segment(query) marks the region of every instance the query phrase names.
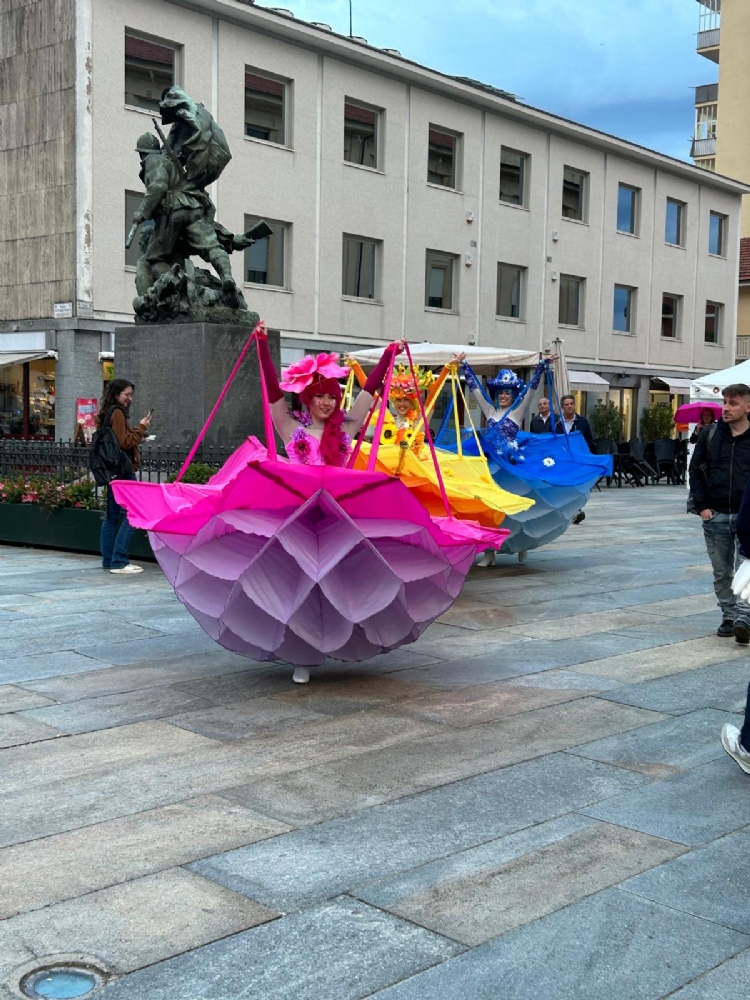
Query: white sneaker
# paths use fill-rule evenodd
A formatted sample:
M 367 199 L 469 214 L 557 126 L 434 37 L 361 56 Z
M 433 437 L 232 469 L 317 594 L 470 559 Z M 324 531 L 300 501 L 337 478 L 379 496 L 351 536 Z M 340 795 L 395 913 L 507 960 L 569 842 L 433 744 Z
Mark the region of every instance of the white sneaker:
M 296 667 L 293 673 L 293 682 L 299 684 L 304 684 L 309 682 L 310 678 L 310 669 L 306 667 Z
M 492 549 L 487 549 L 476 565 L 479 567 L 486 568 L 494 565 L 495 561 L 495 551 Z
M 725 724 L 722 729 L 721 736 L 721 742 L 723 747 L 727 754 L 735 760 L 735 761 L 746 774 L 750 774 L 750 753 L 740 744 L 740 731 L 737 727 L 730 724 Z
M 125 566 L 120 568 L 110 569 L 110 573 L 121 575 L 135 575 L 143 572 L 143 567 L 130 563 Z

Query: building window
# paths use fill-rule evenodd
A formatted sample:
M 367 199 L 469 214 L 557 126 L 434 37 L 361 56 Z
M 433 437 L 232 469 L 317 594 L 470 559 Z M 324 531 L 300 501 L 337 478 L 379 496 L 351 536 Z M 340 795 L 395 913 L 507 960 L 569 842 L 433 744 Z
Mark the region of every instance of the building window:
M 511 265 L 498 263 L 497 286 L 496 315 L 506 318 L 519 319 L 523 318 L 523 291 L 525 268 L 521 268 Z
M 561 275 L 559 291 L 559 325 L 583 328 L 583 301 L 584 279 L 568 275 Z
M 131 191 L 125 191 L 125 235 L 124 239 L 126 242 L 133 222 L 133 216 L 140 206 L 143 196 Z M 135 236 L 130 247 L 125 249 L 125 266 L 135 267 L 141 254 L 139 242 L 139 239 L 143 226 L 141 226 Z
M 344 113 L 344 161 L 376 169 L 380 169 L 379 156 L 381 110 L 356 103 L 349 98 L 345 98 Z
M 562 217 L 568 219 L 585 222 L 587 213 L 587 174 L 569 167 L 565 167 L 563 174 L 562 207 Z
M 354 236 L 343 235 L 342 279 L 342 295 L 373 300 L 377 299 L 377 282 L 378 242 Z
M 499 197 L 501 201 L 511 204 L 527 207 L 527 182 L 530 157 L 528 154 L 516 151 L 503 146 L 501 150 L 500 179 L 500 188 Z
M 696 118 L 695 139 L 699 140 L 716 138 L 717 117 L 718 105 L 715 103 L 701 106 L 696 109 Z
M 618 189 L 617 216 L 617 231 L 623 233 L 636 235 L 638 230 L 638 212 L 639 190 L 624 184 L 619 184 Z
M 721 326 L 723 314 L 723 305 L 716 302 L 707 301 L 706 304 L 704 334 L 704 343 L 719 345 L 721 342 Z
M 158 114 L 161 93 L 176 83 L 176 48 L 166 43 L 146 39 L 125 31 L 125 104 L 132 107 L 141 108 Z
M 696 167 L 712 172 L 716 172 L 716 166 L 715 157 L 709 157 L 711 158 L 695 159 L 694 162 Z
M 270 76 L 255 69 L 245 66 L 245 97 L 244 128 L 246 137 L 288 146 L 286 119 L 287 111 L 287 92 L 289 81 Z
M 428 161 L 428 183 L 452 189 L 458 189 L 458 160 L 460 148 L 460 136 L 455 133 L 448 132 L 430 123 L 429 128 Z
M 709 254 L 717 256 L 725 256 L 725 246 L 726 216 L 711 212 L 709 219 Z
M 261 238 L 245 250 L 245 282 L 280 288 L 287 288 L 287 263 L 289 226 L 287 223 L 265 220 L 272 231 L 272 235 Z M 261 217 L 245 215 L 245 230 L 247 231 L 261 221 Z
M 426 280 L 425 303 L 426 307 L 448 310 L 454 310 L 454 275 L 455 257 L 438 251 L 428 250 L 426 254 Z
M 665 228 L 665 242 L 671 245 L 680 246 L 684 246 L 684 211 L 685 207 L 684 203 L 677 201 L 673 199 L 667 198 L 666 205 Z
M 661 336 L 665 338 L 674 339 L 680 339 L 681 306 L 680 296 L 664 294 L 662 300 Z
M 613 329 L 620 332 L 629 333 L 633 331 L 633 310 L 635 295 L 635 289 L 625 286 L 615 284 L 614 291 Z

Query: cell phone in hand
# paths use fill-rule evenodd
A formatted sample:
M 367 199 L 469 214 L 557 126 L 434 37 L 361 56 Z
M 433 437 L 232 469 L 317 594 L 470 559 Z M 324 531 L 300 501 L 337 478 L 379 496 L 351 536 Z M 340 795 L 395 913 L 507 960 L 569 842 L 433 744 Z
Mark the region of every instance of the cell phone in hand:
M 148 415 L 149 418 L 152 417 L 152 416 L 154 412 L 154 408 L 152 407 L 149 412 Z

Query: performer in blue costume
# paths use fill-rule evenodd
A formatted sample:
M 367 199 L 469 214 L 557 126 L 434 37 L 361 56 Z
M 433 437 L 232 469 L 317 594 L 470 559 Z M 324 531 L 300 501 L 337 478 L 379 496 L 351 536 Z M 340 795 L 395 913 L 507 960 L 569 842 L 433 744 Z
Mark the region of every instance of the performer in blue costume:
M 529 550 L 548 543 L 565 531 L 576 513 L 583 507 L 591 490 L 601 476 L 612 476 L 612 456 L 591 455 L 580 432 L 527 433 L 520 429 L 531 407 L 534 392 L 545 374 L 548 382 L 552 386 L 550 366 L 557 358 L 553 355 L 539 362 L 528 385 L 513 372 L 505 368 L 486 383 L 494 399 L 488 399 L 482 390 L 480 380 L 462 356 L 457 357 L 468 387 L 487 419 L 487 426 L 479 431 L 479 438 L 494 480 L 505 490 L 534 499 L 535 503 L 529 510 L 515 515 L 507 515 L 502 525 L 512 533 L 501 548 L 500 553 L 517 553 L 520 561 L 524 561 Z M 444 440 L 448 427 L 445 419 L 437 444 L 452 451 L 455 446 Z M 463 443 L 464 454 L 476 453 L 476 443 L 470 433 Z M 494 562 L 494 553 L 486 553 L 479 565 L 489 566 Z

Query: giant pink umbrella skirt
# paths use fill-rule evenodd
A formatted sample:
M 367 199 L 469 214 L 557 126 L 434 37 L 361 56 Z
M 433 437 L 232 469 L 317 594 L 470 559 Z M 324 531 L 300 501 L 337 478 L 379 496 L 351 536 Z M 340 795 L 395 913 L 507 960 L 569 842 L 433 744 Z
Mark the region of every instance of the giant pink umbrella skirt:
M 489 529 L 450 517 L 431 517 L 400 481 L 379 472 L 296 464 L 272 457 L 256 438 L 247 439 L 206 486 L 125 481 L 112 483 L 116 501 L 126 509 L 132 526 L 147 529 L 155 556 L 178 597 L 204 630 L 223 647 L 258 661 L 281 661 L 297 666 L 316 666 L 330 657 L 345 661 L 361 661 L 413 641 L 454 602 L 477 552 L 502 545 L 509 531 Z

